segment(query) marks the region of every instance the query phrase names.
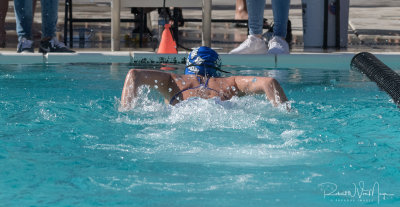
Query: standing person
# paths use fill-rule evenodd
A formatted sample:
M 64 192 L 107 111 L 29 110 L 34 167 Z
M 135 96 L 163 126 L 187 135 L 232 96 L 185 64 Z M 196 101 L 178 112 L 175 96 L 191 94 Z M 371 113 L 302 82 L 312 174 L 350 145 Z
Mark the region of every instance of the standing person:
M 74 52 L 66 47 L 62 42 L 59 42 L 55 36 L 56 31 L 56 27 L 58 19 L 58 0 L 41 0 L 42 16 L 42 37 L 39 48 L 39 52 L 45 53 L 50 52 Z M 33 8 L 33 4 L 32 0 L 14 0 L 14 7 L 16 18 L 16 24 L 17 30 L 18 40 L 17 53 L 33 53 L 34 51 L 32 37 Z
M 263 17 L 265 4 L 266 0 L 247 0 L 247 7 L 249 18 L 249 31 L 250 35 L 248 37 L 243 43 L 236 48 L 231 51 L 230 54 L 289 54 L 289 46 L 285 39 L 287 32 L 287 27 L 289 12 L 290 0 L 272 0 L 272 5 L 274 20 L 274 36 L 269 42 L 267 47 L 262 37 L 263 21 Z
M 1 0 L 0 3 L 0 47 L 4 48 L 5 46 L 6 39 L 5 24 L 5 19 L 7 14 L 8 8 L 8 0 Z
M 5 24 L 5 20 L 8 10 L 9 0 L 1 0 L 0 5 L 0 47 L 3 47 L 3 49 L 6 45 L 6 37 Z M 33 11 L 32 15 L 34 16 L 36 5 L 37 0 L 33 0 Z

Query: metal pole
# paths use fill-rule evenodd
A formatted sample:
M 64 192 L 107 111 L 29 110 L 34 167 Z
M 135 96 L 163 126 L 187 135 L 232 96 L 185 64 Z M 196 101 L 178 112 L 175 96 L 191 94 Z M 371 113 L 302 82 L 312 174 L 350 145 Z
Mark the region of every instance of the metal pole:
M 339 49 L 341 48 L 341 43 L 340 45 L 341 39 L 341 21 L 341 14 L 340 1 L 342 0 L 336 0 L 336 11 L 335 9 L 336 15 L 335 23 L 336 41 L 336 48 Z
M 328 18 L 328 4 L 329 4 L 328 0 L 325 0 L 324 3 L 324 23 L 323 27 L 324 25 L 323 42 L 323 49 L 327 49 L 328 45 L 328 21 L 329 23 Z
M 121 0 L 112 0 L 111 7 L 112 7 L 111 22 L 111 50 L 114 51 L 119 51 L 120 49 L 120 16 Z
M 67 41 L 68 29 L 68 8 L 69 4 L 68 0 L 65 0 L 65 10 L 64 25 L 64 44 L 67 45 Z
M 211 18 L 212 0 L 203 0 L 203 4 L 202 17 L 203 18 L 202 25 L 202 45 L 204 46 L 211 47 Z
M 70 48 L 74 47 L 73 46 L 73 21 L 72 6 L 72 0 L 69 0 L 69 31 L 70 35 L 69 33 L 70 37 L 69 35 L 70 43 Z
M 147 26 L 145 23 L 145 17 L 144 8 L 140 8 L 138 9 L 139 11 L 140 24 L 139 29 L 139 47 L 142 48 L 143 46 L 143 37 L 144 31 Z

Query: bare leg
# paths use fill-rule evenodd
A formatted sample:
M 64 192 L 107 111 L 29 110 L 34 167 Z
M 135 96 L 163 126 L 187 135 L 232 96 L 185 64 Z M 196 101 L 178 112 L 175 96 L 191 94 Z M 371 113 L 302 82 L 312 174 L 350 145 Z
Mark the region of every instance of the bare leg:
M 236 0 L 236 4 L 235 19 L 238 20 L 248 19 L 248 15 L 246 3 L 246 0 Z
M 0 47 L 5 47 L 5 40 L 6 36 L 5 27 L 5 19 L 7 14 L 9 1 L 7 0 L 1 0 L 0 5 Z

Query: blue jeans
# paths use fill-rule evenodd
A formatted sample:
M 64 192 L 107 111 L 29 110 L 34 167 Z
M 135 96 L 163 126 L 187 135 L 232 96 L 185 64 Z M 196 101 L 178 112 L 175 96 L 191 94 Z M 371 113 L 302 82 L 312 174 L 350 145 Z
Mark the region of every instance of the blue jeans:
M 14 7 L 16 18 L 16 28 L 18 37 L 18 41 L 19 40 L 24 37 L 28 39 L 32 39 L 32 33 L 33 11 L 33 0 L 14 0 Z M 57 20 L 58 20 L 58 0 L 41 0 L 42 14 L 42 38 L 50 37 L 54 37 L 55 36 Z
M 279 36 L 285 38 L 287 31 L 287 25 L 289 13 L 290 0 L 272 0 L 272 5 L 274 20 L 274 36 Z M 263 19 L 264 11 L 266 0 L 247 0 L 248 20 L 249 24 L 249 31 L 250 35 L 258 35 L 262 34 L 263 24 Z

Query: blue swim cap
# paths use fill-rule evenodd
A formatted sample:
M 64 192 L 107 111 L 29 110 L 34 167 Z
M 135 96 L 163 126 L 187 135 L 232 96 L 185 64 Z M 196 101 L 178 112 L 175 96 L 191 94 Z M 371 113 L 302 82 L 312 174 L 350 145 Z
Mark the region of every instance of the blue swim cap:
M 190 53 L 188 56 L 186 64 L 185 74 L 205 76 L 212 77 L 219 77 L 220 73 L 217 71 L 220 70 L 221 65 L 221 61 L 217 52 L 210 48 L 205 46 L 201 46 L 201 47 L 196 48 L 192 51 Z

